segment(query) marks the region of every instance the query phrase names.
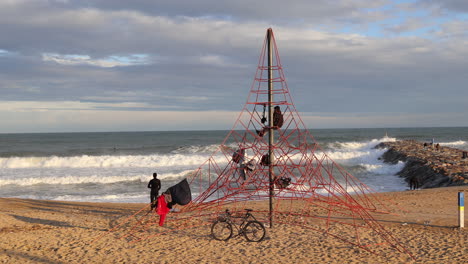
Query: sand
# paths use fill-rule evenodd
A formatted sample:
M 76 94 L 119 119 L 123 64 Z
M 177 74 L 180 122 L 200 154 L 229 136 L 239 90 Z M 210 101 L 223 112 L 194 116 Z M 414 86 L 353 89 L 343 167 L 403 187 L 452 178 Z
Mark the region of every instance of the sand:
M 35 200 L 8 198 L 0 198 L 0 263 L 468 263 L 468 255 L 466 247 L 468 236 L 468 225 L 465 219 L 465 229 L 458 228 L 458 214 L 457 193 L 461 190 L 468 194 L 468 186 L 464 186 L 377 194 L 393 201 L 407 211 L 399 215 L 384 215 L 378 218 L 380 223 L 405 245 L 417 260 L 399 252 L 380 255 L 373 254 L 329 236 L 295 226 L 277 225 L 272 229 L 268 228 L 265 240 L 258 243 L 247 242 L 243 237 L 235 237 L 226 242 L 217 241 L 211 238 L 209 226 L 186 230 L 167 230 L 168 232 L 137 243 L 129 243 L 106 232 L 117 222 L 145 206 L 141 204 L 87 203 Z M 108 234 L 97 240 L 95 239 L 103 234 Z

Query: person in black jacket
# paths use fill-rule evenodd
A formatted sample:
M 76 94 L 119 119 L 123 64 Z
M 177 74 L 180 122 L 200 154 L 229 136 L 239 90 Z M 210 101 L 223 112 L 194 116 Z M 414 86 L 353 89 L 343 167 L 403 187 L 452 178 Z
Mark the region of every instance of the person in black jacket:
M 153 179 L 149 181 L 148 186 L 148 188 L 151 188 L 150 196 L 151 206 L 152 210 L 155 206 L 156 207 L 157 198 L 161 187 L 161 183 L 159 179 L 157 179 L 157 173 L 153 173 Z

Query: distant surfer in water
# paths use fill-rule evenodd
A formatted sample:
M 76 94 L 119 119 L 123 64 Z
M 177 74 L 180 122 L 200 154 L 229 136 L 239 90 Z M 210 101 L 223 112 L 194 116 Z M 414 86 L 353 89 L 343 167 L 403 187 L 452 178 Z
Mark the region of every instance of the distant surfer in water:
M 152 210 L 156 206 L 155 202 L 156 203 L 160 188 L 161 188 L 161 183 L 159 179 L 157 179 L 157 173 L 153 173 L 153 179 L 149 181 L 148 186 L 148 188 L 151 188 L 150 196 L 151 208 Z

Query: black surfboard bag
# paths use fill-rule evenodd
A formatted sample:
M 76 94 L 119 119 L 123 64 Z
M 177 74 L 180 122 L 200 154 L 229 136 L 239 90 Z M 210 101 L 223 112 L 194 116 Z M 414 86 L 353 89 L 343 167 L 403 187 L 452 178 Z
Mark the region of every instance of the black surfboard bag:
M 170 188 L 167 188 L 171 195 L 172 199 L 172 203 L 175 203 L 181 205 L 185 205 L 189 203 L 192 199 L 190 187 L 186 179 L 183 180 Z

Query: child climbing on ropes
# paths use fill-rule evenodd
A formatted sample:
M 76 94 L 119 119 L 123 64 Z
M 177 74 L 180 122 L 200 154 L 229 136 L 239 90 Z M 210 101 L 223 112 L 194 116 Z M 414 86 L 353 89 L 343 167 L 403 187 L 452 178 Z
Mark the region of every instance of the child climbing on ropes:
M 248 172 L 251 172 L 255 170 L 256 164 L 256 160 L 254 159 L 252 159 L 246 163 L 240 164 L 240 175 L 243 180 L 246 180 L 247 178 L 246 176 Z
M 291 178 L 289 177 L 282 176 L 280 177 L 275 179 L 274 181 L 276 188 L 281 189 L 287 188 L 291 183 Z
M 283 115 L 281 111 L 280 106 L 276 106 L 274 107 L 273 120 L 273 126 L 270 128 L 275 130 L 281 128 L 284 122 L 283 117 Z M 259 136 L 262 137 L 263 137 L 264 134 L 269 131 L 269 128 L 267 127 L 263 127 L 262 130 L 258 130 L 256 131 Z
M 252 159 L 247 162 L 245 162 L 246 157 L 245 156 L 245 148 L 240 148 L 234 152 L 232 158 L 233 162 L 239 164 L 239 167 L 236 169 L 239 173 L 240 177 L 244 180 L 246 180 L 246 172 L 249 172 L 254 171 L 256 164 L 256 160 Z

